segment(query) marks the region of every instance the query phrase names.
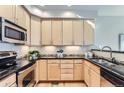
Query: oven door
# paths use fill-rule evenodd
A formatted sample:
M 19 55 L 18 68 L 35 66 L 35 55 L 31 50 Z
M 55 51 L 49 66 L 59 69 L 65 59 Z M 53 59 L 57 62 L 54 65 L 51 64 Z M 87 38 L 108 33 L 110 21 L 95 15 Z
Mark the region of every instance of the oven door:
M 19 72 L 17 78 L 17 86 L 20 87 L 33 87 L 34 86 L 36 82 L 35 81 L 35 77 L 34 79 L 35 75 L 35 72 L 36 64 L 34 64 L 28 68 L 24 70 Z

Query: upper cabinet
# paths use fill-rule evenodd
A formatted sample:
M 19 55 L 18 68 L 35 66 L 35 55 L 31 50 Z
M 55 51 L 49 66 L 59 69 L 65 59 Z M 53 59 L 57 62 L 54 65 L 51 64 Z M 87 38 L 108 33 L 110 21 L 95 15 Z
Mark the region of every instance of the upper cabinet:
M 55 45 L 62 45 L 62 21 L 60 20 L 52 20 L 52 44 Z
M 52 28 L 51 22 L 52 24 L 51 20 L 42 20 L 41 24 L 42 30 L 41 36 L 42 34 L 41 39 L 42 42 L 40 43 L 43 45 L 51 45 L 52 43 L 52 37 L 51 26 Z
M 40 25 L 41 21 L 40 23 L 40 18 L 33 16 L 31 16 L 31 46 L 40 46 L 41 44 L 41 23 Z
M 73 45 L 73 33 L 72 24 L 72 20 L 63 20 L 63 45 Z
M 0 16 L 5 18 L 13 22 L 14 22 L 14 20 L 15 10 L 13 5 L 0 5 Z
M 6 19 L 7 19 L 19 25 L 19 26 L 23 26 L 21 27 L 26 28 L 26 20 L 25 11 L 23 7 L 19 5 L 20 6 L 10 5 L 0 5 L 0 16 L 5 18 Z
M 94 30 L 91 24 L 86 21 L 88 20 L 78 19 L 73 20 L 69 19 L 45 19 L 47 20 L 43 19 L 41 24 L 42 28 L 42 40 L 41 38 L 42 42 L 41 41 L 42 45 L 82 45 L 80 46 L 85 45 L 92 45 L 94 42 Z
M 30 16 L 27 11 L 24 12 L 25 14 L 26 19 L 25 22 L 26 20 L 25 27 L 27 30 L 27 40 L 26 45 L 30 45 L 30 33 L 31 35 L 30 31 L 31 31 L 30 27 L 30 23 L 31 19 L 30 21 Z
M 84 45 L 92 45 L 94 42 L 94 29 L 91 24 L 90 25 L 91 20 L 84 20 Z
M 25 11 L 23 7 L 21 6 L 16 6 L 16 10 L 15 19 L 16 24 L 17 24 L 25 28 L 26 28 L 26 20 Z
M 73 36 L 74 41 L 74 45 L 83 45 L 83 20 L 73 20 L 73 32 L 74 38 Z

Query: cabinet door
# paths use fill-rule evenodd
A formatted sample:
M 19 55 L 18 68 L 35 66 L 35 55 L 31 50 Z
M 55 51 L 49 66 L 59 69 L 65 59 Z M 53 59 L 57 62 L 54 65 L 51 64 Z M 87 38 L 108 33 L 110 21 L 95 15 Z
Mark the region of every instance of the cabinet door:
M 60 64 L 48 64 L 48 80 L 60 80 Z
M 31 45 L 34 46 L 40 46 L 41 44 L 41 40 L 40 36 L 41 32 L 40 22 L 40 18 L 39 18 L 32 16 L 31 17 Z
M 42 40 L 41 38 L 42 42 L 41 41 L 42 45 L 50 45 L 51 43 L 52 38 L 51 35 L 52 37 L 51 28 L 51 20 L 43 20 L 42 23 Z
M 74 45 L 83 45 L 83 20 L 74 20 L 73 23 L 73 27 L 74 41 Z
M 100 74 L 99 74 L 92 70 L 90 70 L 90 87 L 100 87 Z
M 83 80 L 84 76 L 83 78 L 84 74 L 83 69 L 83 64 L 81 64 L 75 63 L 74 66 L 74 80 Z
M 22 6 L 18 6 L 20 5 L 16 6 L 16 23 L 21 26 L 25 28 L 26 28 L 26 17 L 24 11 L 25 11 Z
M 39 73 L 38 71 L 39 76 L 39 80 L 47 80 L 47 60 L 41 60 L 39 62 L 38 60 L 38 65 Z
M 72 20 L 63 20 L 63 45 L 72 45 L 73 43 L 73 37 L 72 24 Z
M 53 45 L 62 45 L 62 21 L 60 20 L 52 20 L 52 41 Z
M 30 15 L 25 11 L 26 20 L 26 24 L 27 34 L 27 41 L 26 45 L 30 45 L 30 34 L 31 32 L 30 29 L 31 31 L 30 27 L 30 23 L 31 19 L 30 21 Z
M 103 77 L 101 77 L 101 87 L 114 87 L 114 85 Z
M 84 80 L 88 87 L 89 85 L 90 87 L 90 70 L 88 66 L 87 65 L 86 66 L 84 62 Z
M 94 42 L 94 30 L 90 23 L 87 22 L 90 20 L 85 20 L 84 23 L 84 45 L 92 45 Z
M 14 22 L 15 12 L 15 10 L 14 5 L 0 5 L 0 16 L 5 18 L 6 19 L 10 20 L 10 21 Z

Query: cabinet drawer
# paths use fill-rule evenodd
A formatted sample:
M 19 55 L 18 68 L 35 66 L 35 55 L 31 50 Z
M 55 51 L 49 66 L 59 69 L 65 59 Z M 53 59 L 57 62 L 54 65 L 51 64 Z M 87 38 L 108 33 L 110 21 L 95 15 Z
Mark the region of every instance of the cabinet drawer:
M 73 64 L 61 64 L 61 68 L 73 68 Z
M 60 60 L 48 60 L 48 63 L 53 64 L 60 63 Z
M 73 74 L 73 69 L 61 69 L 61 74 Z
M 71 59 L 67 60 L 61 60 L 61 63 L 64 64 L 73 64 L 73 60 L 69 60 Z
M 15 83 L 16 81 L 16 74 L 13 74 L 9 76 L 4 79 L 0 80 L 0 87 L 8 87 Z
M 61 74 L 61 80 L 73 80 L 73 74 Z
M 75 60 L 74 59 L 74 63 L 76 63 L 80 64 L 84 61 L 82 60 L 77 60 L 79 59 Z

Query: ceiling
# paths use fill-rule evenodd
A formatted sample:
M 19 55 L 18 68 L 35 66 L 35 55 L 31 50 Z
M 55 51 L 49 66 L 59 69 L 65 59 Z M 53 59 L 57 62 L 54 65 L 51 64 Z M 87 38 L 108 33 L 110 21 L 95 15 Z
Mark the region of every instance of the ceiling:
M 25 5 L 25 6 L 29 12 L 30 12 L 35 15 L 42 17 L 72 17 L 87 18 L 96 18 L 98 16 L 124 16 L 124 5 L 74 5 L 70 6 L 66 5 L 44 5 L 46 6 L 38 5 Z

